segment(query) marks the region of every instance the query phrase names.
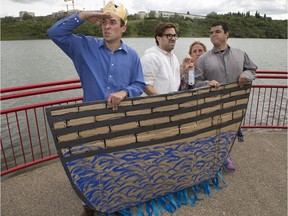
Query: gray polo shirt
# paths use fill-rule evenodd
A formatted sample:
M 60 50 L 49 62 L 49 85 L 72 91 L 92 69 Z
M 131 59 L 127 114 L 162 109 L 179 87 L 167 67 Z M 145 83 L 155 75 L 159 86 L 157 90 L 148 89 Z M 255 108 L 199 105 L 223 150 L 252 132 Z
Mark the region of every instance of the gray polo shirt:
M 258 67 L 256 66 L 244 51 L 228 46 L 226 50 L 222 51 L 219 50 L 214 47 L 213 49 L 205 53 L 199 57 L 195 66 L 195 88 L 208 85 L 208 81 L 215 80 L 222 84 L 237 82 L 240 75 L 243 74 L 250 82 L 256 78 L 256 71 Z

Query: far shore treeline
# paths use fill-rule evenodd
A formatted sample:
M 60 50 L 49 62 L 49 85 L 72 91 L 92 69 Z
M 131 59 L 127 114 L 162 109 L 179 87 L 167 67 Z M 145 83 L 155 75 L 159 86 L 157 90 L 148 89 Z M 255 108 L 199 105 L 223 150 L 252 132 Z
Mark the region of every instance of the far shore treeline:
M 180 37 L 209 37 L 209 31 L 211 23 L 218 21 L 223 21 L 229 24 L 230 32 L 230 37 L 237 38 L 262 38 L 287 39 L 287 20 L 273 20 L 269 17 L 261 16 L 257 11 L 253 17 L 249 12 L 245 13 L 229 13 L 220 15 L 214 12 L 208 14 L 205 19 L 196 19 L 184 18 L 183 16 L 175 15 L 169 18 L 154 18 L 153 14 L 143 20 L 137 19 L 137 15 L 128 15 L 128 27 L 124 37 L 153 37 L 155 26 L 160 22 L 172 22 L 177 24 L 179 28 L 179 33 Z M 1 40 L 18 40 L 41 39 L 48 39 L 47 29 L 57 21 L 66 15 L 59 16 L 56 18 L 52 18 L 52 16 L 33 17 L 25 13 L 22 19 L 18 18 L 10 17 L 1 18 Z M 97 37 L 102 37 L 101 29 L 87 22 L 86 22 L 74 31 L 77 33 L 81 33 L 85 35 L 91 35 Z

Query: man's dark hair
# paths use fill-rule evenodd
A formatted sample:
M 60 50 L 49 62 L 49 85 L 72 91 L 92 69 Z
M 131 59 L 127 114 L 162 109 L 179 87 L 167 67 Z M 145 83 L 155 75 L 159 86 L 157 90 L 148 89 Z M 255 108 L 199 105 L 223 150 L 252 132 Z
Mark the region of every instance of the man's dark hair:
M 229 31 L 229 29 L 227 24 L 223 22 L 216 22 L 212 24 L 211 27 L 219 26 L 223 26 L 222 27 L 224 31 L 224 33 L 230 32 Z
M 154 35 L 155 41 L 158 47 L 159 43 L 157 40 L 157 36 L 161 36 L 162 37 L 166 29 L 173 28 L 175 29 L 176 34 L 178 34 L 177 29 L 175 25 L 171 23 L 161 23 L 157 25 L 154 31 Z

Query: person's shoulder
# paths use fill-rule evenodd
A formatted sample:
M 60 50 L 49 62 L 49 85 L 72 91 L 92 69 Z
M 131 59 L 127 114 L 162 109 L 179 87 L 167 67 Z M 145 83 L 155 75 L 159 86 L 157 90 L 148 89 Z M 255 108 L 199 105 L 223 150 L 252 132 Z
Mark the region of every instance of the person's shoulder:
M 157 56 L 159 52 L 159 51 L 156 46 L 153 46 L 149 48 L 144 51 L 144 55 L 155 56 Z
M 92 36 L 86 35 L 79 33 L 75 35 L 79 38 L 81 38 L 81 40 L 90 42 L 93 41 L 99 42 L 101 39 L 98 39 Z
M 103 39 L 96 38 L 92 36 L 86 36 L 84 35 L 85 38 L 90 41 L 97 41 L 95 42 L 100 43 L 101 39 L 102 41 Z
M 208 51 L 203 53 L 199 58 L 203 56 L 206 57 L 204 56 L 208 56 L 214 54 L 214 51 L 212 50 L 208 50 Z
M 241 49 L 232 47 L 229 47 L 232 52 L 242 53 L 246 53 Z
M 138 54 L 136 50 L 132 47 L 129 46 L 123 42 L 122 43 L 121 48 L 128 53 L 132 54 L 133 55 L 137 55 L 138 57 Z
M 127 45 L 125 45 L 128 52 L 130 52 L 134 54 L 135 52 L 137 55 L 137 52 L 134 48 Z
M 158 64 L 158 63 L 162 62 L 162 58 L 159 51 L 156 46 L 152 46 L 154 47 L 151 47 L 145 50 L 143 56 L 141 57 L 141 61 L 144 65 L 144 63 L 149 63 L 154 62 L 154 64 Z
M 210 50 L 206 52 L 205 52 L 199 57 L 197 61 L 199 61 L 201 58 L 201 61 L 204 60 L 213 54 L 213 52 L 214 51 Z

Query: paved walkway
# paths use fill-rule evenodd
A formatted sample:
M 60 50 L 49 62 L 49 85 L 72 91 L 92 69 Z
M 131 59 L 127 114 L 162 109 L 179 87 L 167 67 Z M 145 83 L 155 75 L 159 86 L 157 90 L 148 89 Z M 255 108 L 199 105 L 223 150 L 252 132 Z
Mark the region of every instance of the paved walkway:
M 231 216 L 287 216 L 287 130 L 261 131 L 252 131 L 244 131 L 245 141 L 242 143 L 235 142 L 232 151 L 232 158 L 236 165 L 236 172 L 232 173 L 224 173 L 224 178 L 230 184 L 219 192 L 213 189 L 211 198 L 207 198 L 198 202 L 195 207 L 183 206 L 176 212 L 175 216 Z M 2 178 L 1 185 L 1 215 L 10 216 L 79 216 L 82 211 L 82 205 L 76 194 L 73 190 L 66 176 L 59 160 L 54 160 L 54 162 L 31 170 L 22 174 Z

